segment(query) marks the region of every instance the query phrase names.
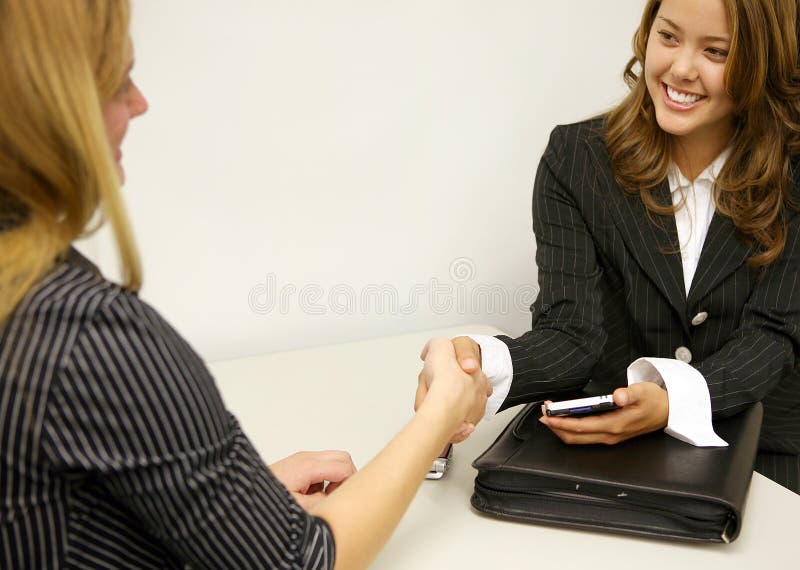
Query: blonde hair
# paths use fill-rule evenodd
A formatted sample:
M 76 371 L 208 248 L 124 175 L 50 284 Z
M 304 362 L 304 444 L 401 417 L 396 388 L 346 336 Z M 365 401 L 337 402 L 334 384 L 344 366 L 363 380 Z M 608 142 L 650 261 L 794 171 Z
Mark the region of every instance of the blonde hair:
M 0 177 L 0 324 L 5 320 L 28 291 L 77 238 L 94 230 L 88 227 L 98 208 L 111 225 L 119 251 L 125 285 L 137 291 L 141 283 L 141 268 L 132 233 L 120 195 L 120 183 L 102 117 L 101 103 L 111 98 L 125 77 L 129 34 L 129 0 L 0 0 Z
M 735 104 L 735 131 L 732 142 L 732 151 L 715 185 L 715 202 L 718 211 L 731 219 L 741 236 L 756 246 L 756 253 L 747 261 L 751 267 L 765 267 L 781 255 L 786 243 L 786 208 L 792 207 L 792 160 L 800 151 L 800 62 L 798 47 L 800 0 L 725 0 L 732 38 L 725 74 L 726 87 Z M 670 136 L 659 128 L 642 71 L 636 72 L 635 67 L 644 68 L 647 43 L 651 28 L 661 4 L 661 0 L 649 0 L 633 42 L 634 56 L 626 67 L 624 76 L 631 92 L 607 117 L 606 143 L 617 181 L 626 192 L 639 194 L 648 211 L 655 215 L 674 215 L 673 205 L 659 203 L 653 191 L 666 177 L 670 159 Z

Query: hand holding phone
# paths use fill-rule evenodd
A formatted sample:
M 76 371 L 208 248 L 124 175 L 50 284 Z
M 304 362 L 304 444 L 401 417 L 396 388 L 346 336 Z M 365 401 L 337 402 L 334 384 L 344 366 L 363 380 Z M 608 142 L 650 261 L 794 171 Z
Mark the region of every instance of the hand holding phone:
M 555 402 L 549 402 L 545 404 L 545 413 L 549 416 L 569 416 L 576 417 L 606 412 L 618 408 L 614 400 L 613 395 L 604 395 L 602 396 L 591 397 Z

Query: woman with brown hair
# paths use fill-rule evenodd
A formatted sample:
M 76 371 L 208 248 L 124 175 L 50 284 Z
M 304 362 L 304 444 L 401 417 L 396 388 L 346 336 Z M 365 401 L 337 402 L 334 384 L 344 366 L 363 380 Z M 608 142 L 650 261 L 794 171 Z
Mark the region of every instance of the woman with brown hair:
M 543 417 L 542 421 L 566 443 L 614 443 L 660 429 L 696 445 L 726 445 L 712 431 L 710 420 L 731 415 L 760 400 L 764 404 L 764 418 L 756 470 L 800 493 L 800 266 L 800 171 L 800 74 L 797 0 L 648 0 L 634 43 L 634 55 L 624 73 L 631 92 L 616 108 L 601 117 L 555 129 L 540 164 L 533 191 L 533 221 L 540 292 L 533 306 L 533 329 L 518 339 L 457 337 L 454 341 L 464 370 L 484 369 L 495 387 L 486 412 L 579 389 L 596 394 L 613 391 L 618 410 L 583 418 Z M 421 374 L 416 403 L 423 402 L 427 385 Z M 463 425 L 454 438 L 463 440 L 475 426 Z
M 137 297 L 142 273 L 118 189 L 124 176 L 120 146 L 131 120 L 145 112 L 148 104 L 129 74 L 133 63 L 127 0 L 0 0 L 0 377 L 0 567 L 6 569 L 83 568 L 319 568 L 367 566 L 396 525 L 433 461 L 458 423 L 482 413 L 489 387 L 485 377 L 461 372 L 448 340 L 433 341 L 427 353 L 426 370 L 436 377 L 429 400 L 382 452 L 358 474 L 346 452 L 300 453 L 266 468 L 233 416 L 227 412 L 209 372 L 195 352 L 152 308 Z M 87 232 L 97 211 L 112 225 L 125 275 L 125 286 L 110 283 L 70 245 Z

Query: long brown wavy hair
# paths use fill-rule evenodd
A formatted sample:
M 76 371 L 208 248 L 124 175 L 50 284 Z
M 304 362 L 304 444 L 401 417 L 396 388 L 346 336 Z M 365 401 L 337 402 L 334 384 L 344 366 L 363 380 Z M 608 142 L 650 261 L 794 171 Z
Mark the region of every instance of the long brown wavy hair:
M 101 114 L 101 103 L 111 98 L 124 79 L 129 38 L 129 0 L 0 0 L 0 173 L 0 325 L 29 290 L 78 237 L 86 233 L 98 209 L 112 227 L 120 253 L 126 285 L 137 290 L 141 281 L 140 263 L 119 190 L 120 184 Z
M 725 0 L 732 40 L 724 74 L 726 88 L 735 105 L 734 117 L 735 131 L 731 143 L 732 151 L 716 181 L 714 195 L 717 212 L 731 219 L 741 237 L 757 247 L 747 262 L 752 267 L 765 267 L 781 255 L 786 243 L 785 215 L 787 208 L 795 206 L 791 199 L 793 183 L 792 160 L 800 151 L 800 69 L 798 65 L 798 48 L 800 0 Z M 654 189 L 666 179 L 671 157 L 671 137 L 659 127 L 643 73 L 649 34 L 662 0 L 649 0 L 633 40 L 634 55 L 625 67 L 624 78 L 631 91 L 626 98 L 608 114 L 605 141 L 617 181 L 626 192 L 639 195 L 650 213 L 663 216 L 674 215 L 675 209 L 671 204 L 658 203 L 654 195 Z

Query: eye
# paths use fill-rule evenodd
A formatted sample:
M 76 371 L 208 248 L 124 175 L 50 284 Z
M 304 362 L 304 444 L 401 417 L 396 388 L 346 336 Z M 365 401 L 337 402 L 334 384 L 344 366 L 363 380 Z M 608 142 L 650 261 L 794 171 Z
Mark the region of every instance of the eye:
M 131 76 L 129 74 L 125 76 L 123 81 L 118 88 L 114 96 L 124 96 L 130 89 L 133 83 Z
M 673 43 L 673 42 L 677 41 L 676 37 L 671 33 L 667 31 L 663 30 L 659 30 L 657 35 L 661 36 L 661 38 L 667 42 Z
M 727 57 L 728 53 L 728 51 L 720 48 L 708 48 L 706 51 L 711 55 L 717 58 L 719 58 L 723 59 Z

